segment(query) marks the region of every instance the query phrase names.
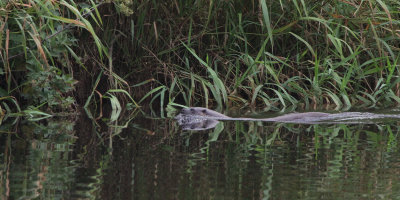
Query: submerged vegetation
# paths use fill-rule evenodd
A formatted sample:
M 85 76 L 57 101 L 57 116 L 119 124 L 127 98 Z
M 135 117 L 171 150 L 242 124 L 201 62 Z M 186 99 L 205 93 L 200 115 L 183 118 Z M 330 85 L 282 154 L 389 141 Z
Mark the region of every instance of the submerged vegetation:
M 261 107 L 267 110 L 276 110 L 291 106 L 309 109 L 325 106 L 338 109 L 354 107 L 393 106 L 400 104 L 399 48 L 400 44 L 400 2 L 393 0 L 311 1 L 223 0 L 177 0 L 169 2 L 160 2 L 147 0 L 133 1 L 107 1 L 99 3 L 92 1 L 42 1 L 36 0 L 20 1 L 0 1 L 0 111 L 20 112 L 19 106 L 24 110 L 54 112 L 69 112 L 76 109 L 76 103 L 90 107 L 101 107 L 104 98 L 109 99 L 113 109 L 120 109 L 124 105 L 131 107 L 148 106 L 163 109 L 183 105 L 197 105 L 219 107 Z

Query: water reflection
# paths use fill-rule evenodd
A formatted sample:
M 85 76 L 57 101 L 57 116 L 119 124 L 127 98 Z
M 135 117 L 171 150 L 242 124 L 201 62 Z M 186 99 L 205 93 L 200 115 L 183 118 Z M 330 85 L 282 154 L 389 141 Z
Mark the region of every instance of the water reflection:
M 204 199 L 395 199 L 400 195 L 399 129 L 398 122 L 386 122 L 378 124 L 328 125 L 308 125 L 254 122 L 226 122 L 217 124 L 215 128 L 197 132 L 181 130 L 174 121 L 167 119 L 150 120 L 145 118 L 136 118 L 123 130 L 82 118 L 73 123 L 67 120 L 53 121 L 49 120 L 42 123 L 19 125 L 19 132 L 15 134 L 0 134 L 0 191 L 1 199 Z
M 74 131 L 69 123 L 62 123 L 50 123 L 45 126 L 40 124 L 33 124 L 35 128 L 30 125 L 23 124 L 19 127 L 21 131 L 19 135 L 4 134 L 0 135 L 1 139 L 0 141 L 2 166 L 0 173 L 1 181 L 1 195 L 2 199 L 31 199 L 41 197 L 46 197 L 57 199 L 64 197 L 63 191 L 67 191 L 74 182 L 73 168 L 70 164 L 70 158 L 69 156 L 72 151 L 71 146 L 76 138 L 72 136 Z M 46 194 L 42 193 L 46 190 Z

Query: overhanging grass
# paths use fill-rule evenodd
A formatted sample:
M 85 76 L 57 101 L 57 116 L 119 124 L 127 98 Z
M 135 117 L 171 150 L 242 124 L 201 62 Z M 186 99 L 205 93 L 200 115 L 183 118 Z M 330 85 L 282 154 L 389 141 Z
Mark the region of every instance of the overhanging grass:
M 1 92 L 10 97 L 10 92 L 23 92 L 26 83 L 12 83 L 12 78 L 17 70 L 7 58 L 9 52 L 21 51 L 35 63 L 36 71 L 47 71 L 55 66 L 76 74 L 88 74 L 91 79 L 86 105 L 95 104 L 94 92 L 104 95 L 111 90 L 121 91 L 114 96 L 122 102 L 139 102 L 137 106 L 148 105 L 162 109 L 168 105 L 205 106 L 223 107 L 240 106 L 262 107 L 275 110 L 290 106 L 299 106 L 305 108 L 315 108 L 325 104 L 337 109 L 355 106 L 367 107 L 374 106 L 393 106 L 399 104 L 400 82 L 398 66 L 399 54 L 399 3 L 393 0 L 367 1 L 354 2 L 350 1 L 259 1 L 217 0 L 211 1 L 177 0 L 172 3 L 144 0 L 140 1 L 113 1 L 116 10 L 129 15 L 116 14 L 112 4 L 107 4 L 100 10 L 96 10 L 89 21 L 82 14 L 85 10 L 85 3 L 60 2 L 64 12 L 52 4 L 34 1 L 38 13 L 43 14 L 41 25 L 32 20 L 27 27 L 25 21 L 37 18 L 21 18 L 23 11 L 10 10 L 14 15 L 9 14 L 8 25 L 17 28 L 10 37 L 26 38 L 10 49 L 10 43 L 16 40 L 7 39 L 7 28 L 1 28 L 2 65 L 0 72 L 5 81 L 1 82 Z M 46 37 L 45 32 L 54 33 L 58 25 L 73 24 L 87 30 L 86 35 L 79 29 L 74 30 L 80 41 L 68 40 L 68 35 L 61 35 L 48 42 L 64 41 L 61 46 L 66 48 L 58 49 L 41 40 Z M 73 57 L 64 66 L 61 58 L 69 55 Z M 11 17 L 16 17 L 16 22 L 10 23 Z M 101 29 L 91 24 L 103 25 Z M 81 82 L 85 82 L 79 76 L 75 76 Z M 87 34 L 92 40 L 86 42 Z M 57 10 L 61 16 L 54 15 Z M 34 46 L 34 50 L 26 48 Z

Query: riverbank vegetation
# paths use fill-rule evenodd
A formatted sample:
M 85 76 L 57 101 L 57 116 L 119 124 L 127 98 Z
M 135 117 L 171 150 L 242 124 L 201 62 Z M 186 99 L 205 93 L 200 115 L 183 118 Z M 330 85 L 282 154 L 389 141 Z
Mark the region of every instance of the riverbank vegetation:
M 400 3 L 394 0 L 310 1 L 300 0 L 284 1 L 252 0 L 248 1 L 228 0 L 177 0 L 161 2 L 147 0 L 135 1 L 109 1 L 98 3 L 91 1 L 46 1 L 30 0 L 25 1 L 1 1 L 0 9 L 0 111 L 9 112 L 33 111 L 43 117 L 45 113 L 68 112 L 74 111 L 80 105 L 87 107 L 101 107 L 104 99 L 109 99 L 113 109 L 119 109 L 123 106 L 134 107 L 147 106 L 164 109 L 182 105 L 190 106 L 227 107 L 260 107 L 266 110 L 277 110 L 291 106 L 308 109 L 326 107 L 339 109 L 395 106 L 400 103 L 399 41 L 400 37 Z

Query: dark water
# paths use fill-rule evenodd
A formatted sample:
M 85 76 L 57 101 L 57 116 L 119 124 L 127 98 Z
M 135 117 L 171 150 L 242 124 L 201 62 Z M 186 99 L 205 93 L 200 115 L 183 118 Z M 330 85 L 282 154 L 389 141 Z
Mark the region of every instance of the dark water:
M 137 118 L 113 122 L 92 121 L 82 116 L 76 121 L 65 119 L 54 119 L 38 123 L 19 122 L 15 125 L 2 125 L 0 135 L 0 199 L 400 199 L 400 184 L 399 121 L 382 121 L 377 124 L 363 124 L 309 125 L 251 122 L 226 122 L 218 124 L 215 129 L 195 132 L 182 131 L 173 120 Z

